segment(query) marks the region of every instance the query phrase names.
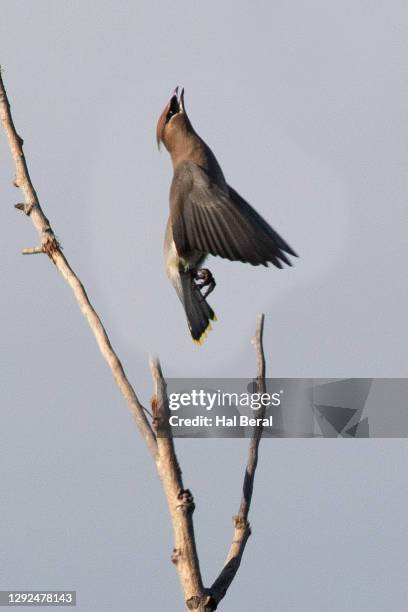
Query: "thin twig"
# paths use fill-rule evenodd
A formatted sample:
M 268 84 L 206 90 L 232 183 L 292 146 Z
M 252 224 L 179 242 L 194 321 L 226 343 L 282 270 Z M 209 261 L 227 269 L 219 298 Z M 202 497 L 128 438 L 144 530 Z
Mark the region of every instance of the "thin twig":
M 239 568 L 248 538 L 252 534 L 248 518 L 252 497 L 255 475 L 258 459 L 258 451 L 263 429 L 262 420 L 259 425 L 254 429 L 249 447 L 247 464 L 244 477 L 243 492 L 238 513 L 234 518 L 234 530 L 232 542 L 222 571 L 214 582 L 210 590 L 213 599 L 217 605 L 225 595 Z M 265 389 L 265 360 L 263 346 L 264 313 L 258 316 L 256 331 L 253 343 L 255 347 L 257 359 L 257 387 L 259 393 L 263 393 Z M 265 412 L 265 406 L 262 406 L 255 414 L 256 419 L 263 419 Z
M 98 315 L 92 305 L 81 282 L 70 266 L 62 251 L 48 220 L 41 209 L 37 195 L 30 178 L 25 157 L 23 151 L 23 141 L 17 133 L 14 125 L 6 92 L 3 82 L 0 68 L 0 118 L 4 128 L 15 164 L 16 172 L 15 185 L 20 188 L 24 196 L 24 212 L 29 215 L 39 235 L 40 245 L 32 249 L 25 250 L 27 254 L 36 253 L 40 250 L 48 255 L 71 288 L 83 314 L 86 318 L 98 344 L 100 351 L 111 369 L 115 382 L 126 401 L 133 418 L 150 451 L 151 455 L 155 458 L 157 450 L 156 438 L 154 433 L 133 388 L 127 378 L 122 365 L 117 355 L 113 349 L 105 329 Z M 16 206 L 21 209 L 21 205 Z
M 44 250 L 42 246 L 36 246 L 38 247 L 27 248 L 23 249 L 22 252 L 23 255 L 42 254 L 44 254 Z

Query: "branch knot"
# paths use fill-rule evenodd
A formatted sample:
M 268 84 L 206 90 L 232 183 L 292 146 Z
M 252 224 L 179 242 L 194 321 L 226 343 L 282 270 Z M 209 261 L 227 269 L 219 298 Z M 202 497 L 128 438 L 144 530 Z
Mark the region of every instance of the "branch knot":
M 171 559 L 171 560 L 173 564 L 177 565 L 180 559 L 182 554 L 181 549 L 175 548 L 174 547 L 172 552 Z
M 193 512 L 195 508 L 194 499 L 192 494 L 189 489 L 180 489 L 177 494 L 177 498 L 181 503 L 177 505 L 177 509 L 180 509 L 186 512 Z
M 240 515 L 235 515 L 233 518 L 234 526 L 236 529 L 243 530 L 250 529 L 250 525 L 246 518 L 244 516 Z
M 191 610 L 198 610 L 201 612 L 211 612 L 217 609 L 217 604 L 215 600 L 209 595 L 199 596 L 201 595 L 194 595 L 185 602 L 188 609 Z

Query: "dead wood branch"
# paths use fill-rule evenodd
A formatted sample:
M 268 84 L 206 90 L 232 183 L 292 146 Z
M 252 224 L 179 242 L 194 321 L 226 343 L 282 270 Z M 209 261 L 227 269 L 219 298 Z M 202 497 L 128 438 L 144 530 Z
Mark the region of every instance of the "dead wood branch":
M 184 488 L 181 472 L 176 455 L 169 420 L 170 416 L 165 382 L 163 378 L 160 364 L 158 360 L 151 360 L 150 365 L 155 387 L 155 393 L 152 403 L 154 421 L 157 431 L 157 445 L 158 449 L 156 463 L 158 472 L 162 482 L 166 497 L 173 528 L 174 538 L 174 545 L 172 560 L 177 569 L 183 591 L 187 609 L 206 612 L 215 609 L 209 606 L 210 600 L 203 586 L 196 547 L 193 522 L 193 514 L 195 507 L 193 497 L 190 491 Z
M 126 376 L 122 365 L 117 355 L 113 349 L 105 329 L 98 315 L 92 305 L 80 280 L 69 264 L 62 251 L 49 222 L 42 210 L 37 195 L 30 178 L 25 157 L 23 151 L 23 140 L 17 133 L 13 121 L 7 96 L 0 69 L 0 119 L 4 128 L 15 164 L 16 174 L 15 185 L 20 188 L 24 196 L 24 211 L 31 219 L 38 233 L 40 245 L 31 249 L 25 249 L 23 253 L 46 253 L 54 263 L 56 267 L 71 288 L 83 314 L 86 318 L 103 356 L 110 368 L 115 381 L 119 389 L 126 401 L 133 418 L 150 451 L 151 455 L 155 457 L 157 450 L 156 438 L 142 406 L 137 397 L 134 390 Z
M 234 530 L 232 542 L 225 562 L 224 567 L 210 589 L 213 598 L 217 604 L 225 595 L 239 568 L 248 538 L 252 534 L 248 518 L 252 497 L 255 475 L 258 459 L 258 450 L 264 426 L 261 424 L 254 428 L 249 448 L 247 464 L 244 477 L 243 492 L 238 513 L 234 518 Z M 252 341 L 255 347 L 257 360 L 257 379 L 256 383 L 258 392 L 262 394 L 265 390 L 265 360 L 263 346 L 264 313 L 258 316 L 255 336 Z M 263 418 L 265 411 L 264 405 L 255 414 L 255 418 Z

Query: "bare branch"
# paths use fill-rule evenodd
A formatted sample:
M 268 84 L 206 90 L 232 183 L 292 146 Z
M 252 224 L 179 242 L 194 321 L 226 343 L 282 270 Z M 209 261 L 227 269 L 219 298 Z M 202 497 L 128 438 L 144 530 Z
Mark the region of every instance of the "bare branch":
M 196 547 L 193 522 L 194 502 L 192 494 L 188 489 L 184 489 L 181 472 L 176 455 L 171 428 L 169 424 L 169 412 L 166 385 L 162 373 L 160 364 L 157 359 L 151 359 L 150 365 L 155 387 L 155 395 L 152 401 L 152 406 L 155 426 L 157 430 L 157 445 L 158 449 L 156 463 L 158 472 L 162 482 L 172 522 L 174 535 L 174 545 L 172 560 L 178 571 L 187 609 L 205 612 L 213 610 L 212 599 L 207 595 L 203 586 Z
M 85 316 L 98 344 L 101 353 L 111 369 L 115 382 L 126 401 L 133 418 L 150 451 L 151 455 L 155 458 L 157 450 L 156 438 L 154 433 L 133 388 L 127 378 L 120 361 L 112 347 L 105 329 L 98 315 L 92 305 L 81 282 L 70 266 L 63 253 L 48 220 L 41 209 L 37 195 L 30 178 L 25 157 L 23 151 L 23 141 L 17 133 L 14 125 L 6 92 L 4 86 L 0 69 L 0 118 L 4 128 L 15 164 L 16 172 L 15 185 L 20 188 L 24 196 L 24 212 L 29 215 L 38 233 L 40 241 L 40 247 L 26 250 L 27 254 L 40 252 L 39 249 L 48 255 L 71 288 L 84 316 Z M 21 205 L 17 205 L 20 210 Z
M 263 431 L 262 421 L 261 424 L 254 428 L 253 435 L 250 442 L 247 466 L 245 473 L 243 488 L 243 493 L 238 516 L 247 522 L 252 497 L 255 475 L 258 459 L 258 450 Z M 263 345 L 264 313 L 258 316 L 256 332 L 252 342 L 255 347 L 257 359 L 257 387 L 258 393 L 265 393 L 265 361 Z M 263 419 L 265 412 L 265 406 L 262 405 L 261 408 L 254 413 L 255 418 Z
M 38 247 L 27 248 L 23 249 L 22 252 L 23 255 L 42 254 L 44 254 L 44 250 L 42 246 L 36 246 Z
M 247 464 L 244 477 L 243 492 L 238 513 L 234 518 L 234 530 L 232 542 L 223 568 L 210 590 L 212 597 L 217 605 L 225 595 L 239 568 L 248 538 L 252 534 L 248 518 L 252 497 L 255 475 L 258 459 L 258 451 L 263 429 L 262 422 L 254 429 L 249 448 Z M 265 389 L 265 360 L 263 346 L 264 313 L 258 316 L 255 336 L 252 342 L 255 347 L 257 359 L 257 384 L 258 392 L 263 393 Z M 264 418 L 265 409 L 263 405 L 255 414 L 255 418 Z

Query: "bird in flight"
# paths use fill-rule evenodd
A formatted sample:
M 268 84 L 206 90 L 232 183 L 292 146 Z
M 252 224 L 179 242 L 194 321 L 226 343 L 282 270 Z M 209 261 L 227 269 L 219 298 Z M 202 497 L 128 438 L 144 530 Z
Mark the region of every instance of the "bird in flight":
M 170 192 L 170 213 L 165 233 L 164 252 L 166 273 L 173 285 L 183 305 L 191 335 L 194 341 L 201 344 L 216 317 L 206 298 L 216 285 L 215 280 L 209 269 L 202 267 L 207 255 L 219 256 L 234 261 L 266 266 L 270 263 L 279 268 L 283 267 L 282 262 L 291 265 L 288 255 L 297 256 L 291 248 L 267 222 L 228 184 L 214 154 L 193 128 L 185 109 L 184 90 L 177 87 L 158 120 L 156 133 L 158 147 L 162 141 L 171 156 L 174 171 Z

